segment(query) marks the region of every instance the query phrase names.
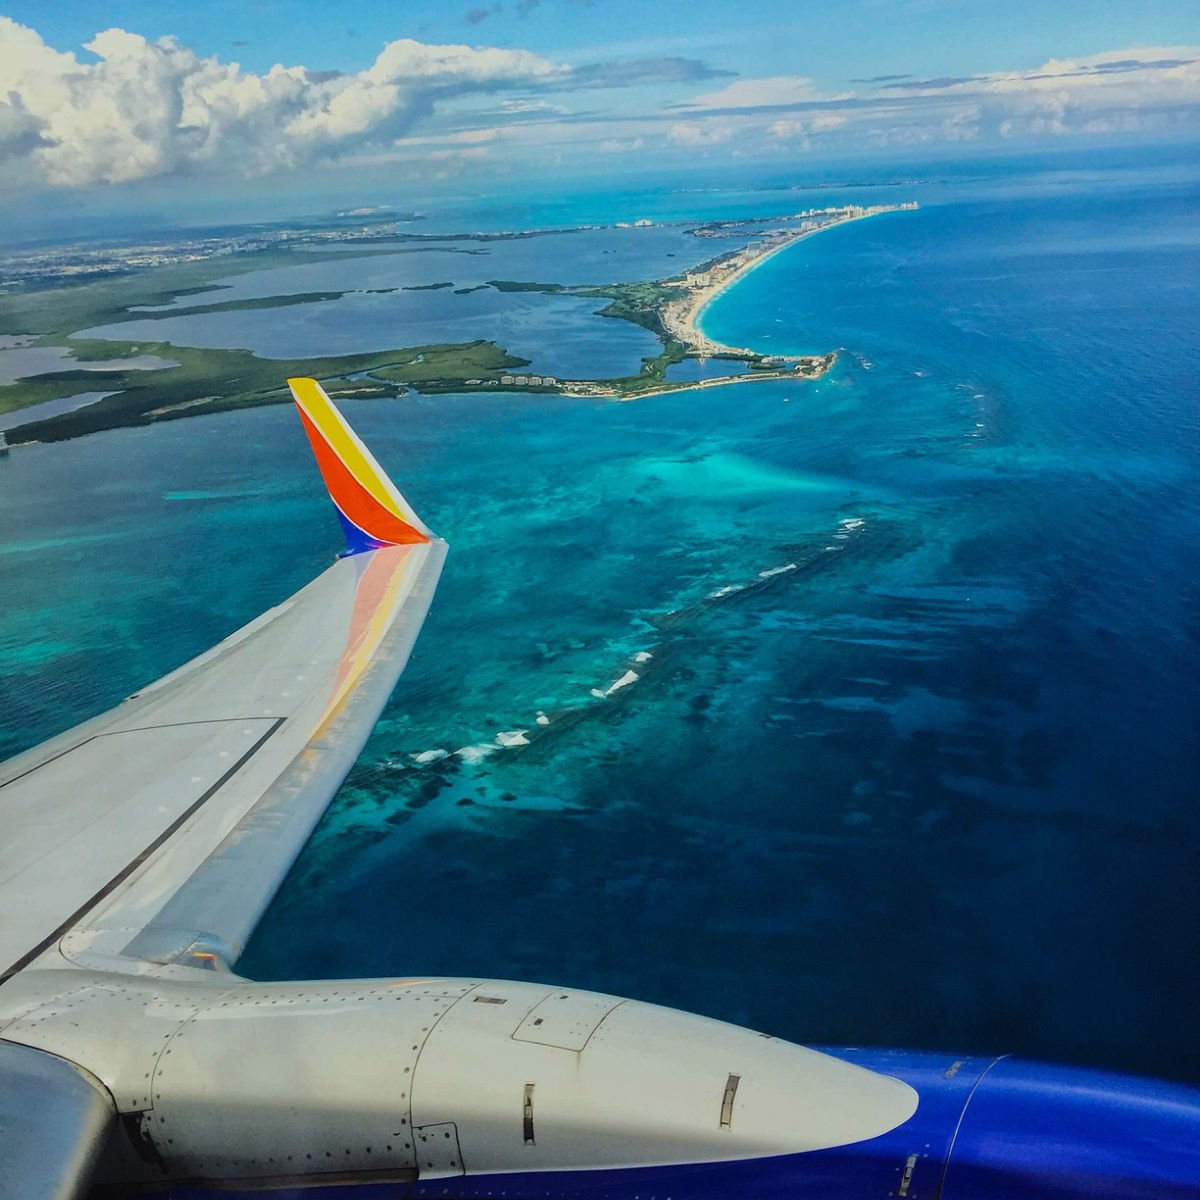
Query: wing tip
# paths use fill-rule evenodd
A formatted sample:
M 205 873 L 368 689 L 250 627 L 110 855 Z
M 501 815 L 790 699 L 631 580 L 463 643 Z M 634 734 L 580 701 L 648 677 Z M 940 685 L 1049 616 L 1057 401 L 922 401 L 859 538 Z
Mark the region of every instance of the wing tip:
M 321 473 L 343 527 L 347 545 L 347 556 L 391 545 L 428 543 L 433 537 L 315 379 L 294 376 L 287 381 Z

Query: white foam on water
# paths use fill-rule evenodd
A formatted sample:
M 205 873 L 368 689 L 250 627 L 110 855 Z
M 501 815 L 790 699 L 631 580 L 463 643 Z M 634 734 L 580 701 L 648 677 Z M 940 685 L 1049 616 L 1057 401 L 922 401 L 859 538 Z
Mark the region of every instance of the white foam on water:
M 510 747 L 521 746 L 530 744 L 525 730 L 500 731 L 496 736 L 496 743 L 502 747 Z
M 851 530 L 859 528 L 865 525 L 865 520 L 857 518 L 843 519 L 840 523 L 841 528 L 847 530 Z
M 793 562 L 779 567 L 763 570 L 758 573 L 759 578 L 766 579 L 798 569 L 798 564 Z
M 645 651 L 641 651 L 635 655 L 633 661 L 636 663 L 644 663 L 651 660 L 653 656 L 651 652 Z
M 708 594 L 707 598 L 716 599 L 744 590 L 745 585 L 727 585 Z
M 591 695 L 598 699 L 607 698 L 617 691 L 630 685 L 640 678 L 639 673 L 630 670 L 603 690 L 596 688 L 591 689 Z
M 539 710 L 535 718 L 537 725 L 544 726 L 550 724 L 550 719 L 544 711 Z
M 471 763 L 477 762 L 497 751 L 500 747 L 493 743 L 467 746 L 455 751 L 456 756 L 460 757 L 464 762 Z
M 610 686 L 607 693 L 610 694 L 635 682 L 640 678 L 639 674 L 633 670 L 629 670 Z
M 432 749 L 410 755 L 411 759 L 418 764 L 426 764 L 442 760 L 449 756 L 449 752 L 444 749 Z

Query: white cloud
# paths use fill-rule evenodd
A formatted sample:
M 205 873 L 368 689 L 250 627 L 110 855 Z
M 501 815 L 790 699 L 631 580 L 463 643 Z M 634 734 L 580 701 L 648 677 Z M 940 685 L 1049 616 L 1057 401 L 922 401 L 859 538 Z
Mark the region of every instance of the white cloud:
M 457 149 L 447 148 L 430 151 L 427 156 L 429 160 L 437 162 L 455 162 L 460 163 L 473 159 L 478 159 L 486 157 L 490 154 L 490 148 L 485 146 L 476 146 L 463 149 Z
M 49 48 L 35 31 L 0 16 L 0 191 L 40 186 L 84 187 L 168 176 L 251 176 L 334 163 L 436 163 L 440 169 L 481 159 L 488 144 L 504 145 L 505 155 L 491 154 L 491 172 L 526 161 L 546 166 L 557 153 L 581 161 L 585 156 L 666 153 L 768 156 L 807 149 L 868 150 L 877 146 L 1040 136 L 1120 134 L 1179 129 L 1200 114 L 1200 46 L 1144 47 L 1048 61 L 1035 69 L 939 79 L 886 76 L 856 92 L 822 93 L 807 75 L 739 79 L 681 105 L 666 103 L 667 92 L 636 94 L 613 110 L 571 112 L 550 101 L 567 92 L 636 87 L 709 86 L 720 71 L 688 59 L 662 58 L 562 66 L 530 51 L 393 41 L 364 70 L 350 75 L 277 65 L 262 74 L 197 54 L 171 37 L 153 41 L 117 28 L 98 33 L 79 56 Z
M 846 125 L 848 119 L 845 115 L 834 113 L 817 113 L 806 117 L 777 119 L 768 126 L 767 132 L 770 137 L 780 140 L 807 139 L 810 135 L 838 129 Z
M 468 144 L 475 144 L 492 141 L 500 136 L 500 130 L 493 128 L 482 128 L 465 130 L 450 135 L 448 140 Z
M 85 47 L 100 60 L 93 65 L 46 46 L 36 32 L 0 16 L 0 97 L 0 167 L 8 183 L 74 186 L 123 182 L 172 173 L 210 171 L 251 176 L 321 161 L 353 149 L 389 141 L 404 133 L 441 98 L 560 79 L 570 71 L 528 51 L 425 44 L 405 39 L 388 44 L 369 68 L 351 76 L 276 66 L 263 75 L 242 71 L 237 64 L 202 58 L 170 37 L 154 42 L 117 28 L 100 33 Z
M 552 104 L 547 101 L 522 98 L 518 99 L 509 98 L 502 101 L 499 110 L 506 115 L 521 115 L 533 113 L 546 113 L 558 115 L 568 114 L 569 110 L 563 107 Z
M 811 78 L 799 76 L 778 76 L 764 78 L 739 80 L 720 90 L 699 96 L 690 101 L 686 107 L 708 109 L 774 106 L 804 103 L 823 98 L 816 89 Z
M 943 137 L 977 136 L 981 129 L 993 129 L 1003 137 L 1059 135 L 1110 132 L 1126 132 L 1165 127 L 1194 117 L 1200 101 L 1200 46 L 1136 47 L 1069 59 L 1052 59 L 1030 71 L 992 73 L 956 80 L 915 80 L 894 86 L 890 92 L 943 110 L 939 120 Z M 944 114 L 956 104 L 962 106 L 958 113 Z
M 610 138 L 600 143 L 599 149 L 602 153 L 615 154 L 620 154 L 636 152 L 642 150 L 646 144 L 643 137 L 637 137 L 629 140 Z
M 675 122 L 668 128 L 668 138 L 678 146 L 695 147 L 711 145 L 727 141 L 732 135 L 733 129 L 729 124 L 710 119 L 702 121 Z
M 820 134 L 831 134 L 844 147 L 871 147 L 961 140 L 1168 130 L 1195 121 L 1200 105 L 1200 46 L 1169 46 L 1120 49 L 1083 57 L 1052 59 L 1030 70 L 988 73 L 958 78 L 919 79 L 893 75 L 877 81 L 883 85 L 857 93 L 821 94 L 808 76 L 783 76 L 740 80 L 720 90 L 697 96 L 684 107 L 692 120 L 716 111 L 729 118 L 775 110 L 765 130 L 768 140 L 808 149 Z

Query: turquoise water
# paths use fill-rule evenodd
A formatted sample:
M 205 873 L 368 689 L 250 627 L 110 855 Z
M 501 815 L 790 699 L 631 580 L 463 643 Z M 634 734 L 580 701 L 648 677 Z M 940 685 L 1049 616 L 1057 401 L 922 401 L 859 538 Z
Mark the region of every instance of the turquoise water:
M 565 982 L 698 1010 L 802 1041 L 1002 1050 L 1200 1079 L 1195 1041 L 1200 710 L 1200 412 L 1194 374 L 1200 233 L 1194 179 L 1124 166 L 1120 172 L 1059 171 L 915 192 L 927 207 L 822 234 L 769 261 L 707 311 L 709 334 L 772 352 L 843 349 L 837 368 L 818 384 L 763 381 L 614 405 L 510 395 L 348 403 L 347 414 L 453 551 L 413 662 L 363 757 L 262 924 L 241 968 L 256 977 L 449 973 Z M 272 408 L 17 450 L 0 462 L 0 657 L 5 689 L 0 749 L 11 752 L 116 700 L 290 592 L 328 561 L 339 535 L 291 412 Z M 496 734 L 519 730 L 530 744 L 496 748 Z M 743 194 L 688 202 L 754 207 Z

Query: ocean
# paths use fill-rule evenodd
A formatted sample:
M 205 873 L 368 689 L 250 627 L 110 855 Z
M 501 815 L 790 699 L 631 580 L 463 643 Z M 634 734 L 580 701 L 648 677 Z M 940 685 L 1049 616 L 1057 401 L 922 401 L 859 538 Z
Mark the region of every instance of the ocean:
M 348 402 L 343 408 L 429 524 L 452 544 L 445 575 L 412 662 L 366 750 L 260 927 L 239 969 L 257 979 L 444 974 L 564 983 L 682 1007 L 804 1042 L 1012 1053 L 1200 1080 L 1193 1016 L 1200 1005 L 1200 389 L 1196 381 L 1200 173 L 1181 158 L 1148 153 L 973 163 L 898 185 L 782 192 L 778 181 L 505 204 L 530 225 L 605 219 L 749 216 L 826 204 L 918 199 L 920 211 L 876 217 L 812 237 L 763 263 L 705 311 L 709 336 L 769 352 L 842 352 L 820 382 L 758 381 L 618 403 L 507 394 Z M 15 450 L 0 461 L 0 753 L 12 753 L 97 711 L 204 648 L 311 578 L 340 546 L 337 526 L 291 410 L 271 407 Z

